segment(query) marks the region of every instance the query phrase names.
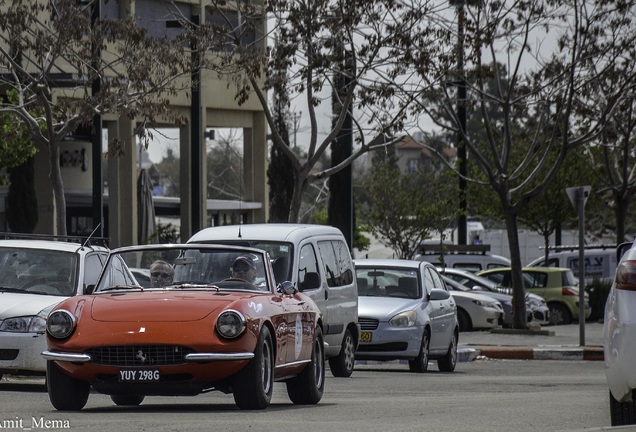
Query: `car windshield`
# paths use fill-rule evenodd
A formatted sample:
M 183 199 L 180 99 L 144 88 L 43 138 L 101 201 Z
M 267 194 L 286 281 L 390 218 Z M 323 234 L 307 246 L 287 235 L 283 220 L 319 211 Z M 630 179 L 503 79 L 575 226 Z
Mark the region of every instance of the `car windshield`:
M 213 246 L 189 245 L 167 245 L 150 247 L 130 247 L 112 251 L 96 288 L 95 292 L 123 289 L 214 289 L 271 291 L 267 278 L 268 259 L 265 252 L 253 249 Z
M 266 251 L 270 258 L 272 263 L 274 275 L 277 282 L 292 280 L 291 274 L 292 270 L 293 245 L 289 242 L 262 240 L 254 240 L 242 239 L 240 240 L 214 240 L 205 243 L 216 244 L 222 244 L 242 246 L 260 249 Z
M 356 273 L 359 296 L 397 297 L 406 298 L 421 298 L 420 282 L 418 271 L 414 269 L 408 269 L 377 267 L 356 267 Z
M 78 254 L 56 250 L 25 248 L 6 248 L 0 248 L 0 290 L 16 292 L 62 296 L 70 296 L 75 294 L 78 268 Z

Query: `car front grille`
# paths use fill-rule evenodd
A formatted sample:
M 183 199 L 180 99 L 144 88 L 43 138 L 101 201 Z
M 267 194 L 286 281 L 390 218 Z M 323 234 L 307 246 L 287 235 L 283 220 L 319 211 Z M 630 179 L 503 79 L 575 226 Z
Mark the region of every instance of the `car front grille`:
M 364 331 L 372 331 L 377 329 L 379 324 L 379 320 L 376 319 L 359 317 L 358 321 L 360 325 L 361 330 Z
M 155 366 L 181 364 L 185 362 L 185 356 L 195 351 L 185 347 L 169 345 L 127 345 L 123 346 L 111 346 L 92 348 L 86 352 L 91 356 L 93 363 L 105 365 L 118 366 Z

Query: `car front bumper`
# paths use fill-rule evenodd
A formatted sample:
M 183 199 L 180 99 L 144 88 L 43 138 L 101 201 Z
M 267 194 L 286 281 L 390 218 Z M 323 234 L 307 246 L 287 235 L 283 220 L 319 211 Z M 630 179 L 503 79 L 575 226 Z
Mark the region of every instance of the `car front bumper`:
M 4 374 L 27 375 L 44 375 L 46 371 L 46 362 L 40 353 L 47 348 L 46 335 L 42 333 L 24 333 L 0 332 L 0 373 Z
M 372 331 L 361 330 L 361 339 L 355 355 L 355 359 L 366 360 L 388 360 L 414 358 L 419 354 L 423 333 L 423 326 L 403 327 L 393 327 L 385 322 L 380 322 L 377 328 Z M 365 340 L 364 336 L 370 334 L 370 340 Z

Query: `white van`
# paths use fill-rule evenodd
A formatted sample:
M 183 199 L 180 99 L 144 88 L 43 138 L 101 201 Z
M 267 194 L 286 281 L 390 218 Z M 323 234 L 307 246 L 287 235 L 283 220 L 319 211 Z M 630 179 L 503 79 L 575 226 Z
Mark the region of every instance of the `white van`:
M 352 374 L 359 337 L 358 312 L 358 295 L 355 274 L 349 249 L 341 231 L 331 226 L 300 224 L 246 224 L 205 228 L 191 237 L 187 243 L 215 243 L 243 245 L 265 250 L 269 253 L 277 283 L 291 281 L 305 294 L 311 296 L 323 313 L 325 342 L 325 354 L 328 359 L 332 374 L 337 377 L 347 377 Z
M 440 244 L 425 244 L 420 246 L 421 254 L 416 255 L 415 259 L 430 262 L 439 267 L 460 269 L 476 273 L 484 270 L 502 267 L 511 267 L 511 260 L 505 257 L 489 253 L 490 245 L 463 245 L 445 244 L 442 251 Z
M 616 245 L 591 245 L 584 247 L 585 271 L 585 281 L 587 285 L 596 280 L 612 283 L 618 263 Z M 538 258 L 529 263 L 526 267 L 562 267 L 571 269 L 575 277 L 579 277 L 579 250 L 578 245 L 568 245 L 566 246 L 555 246 L 549 247 L 549 252 L 547 262 L 544 256 Z

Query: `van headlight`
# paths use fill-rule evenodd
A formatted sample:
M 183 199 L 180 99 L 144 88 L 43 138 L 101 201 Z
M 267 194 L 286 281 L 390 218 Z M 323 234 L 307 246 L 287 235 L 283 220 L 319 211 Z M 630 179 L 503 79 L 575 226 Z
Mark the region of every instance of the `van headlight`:
M 76 324 L 76 319 L 74 315 L 68 311 L 63 309 L 54 311 L 50 314 L 47 320 L 46 327 L 48 334 L 53 337 L 59 339 L 64 339 L 71 335 L 75 328 Z

